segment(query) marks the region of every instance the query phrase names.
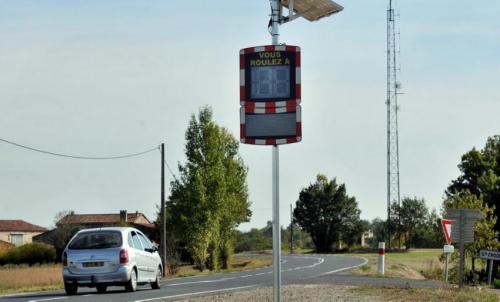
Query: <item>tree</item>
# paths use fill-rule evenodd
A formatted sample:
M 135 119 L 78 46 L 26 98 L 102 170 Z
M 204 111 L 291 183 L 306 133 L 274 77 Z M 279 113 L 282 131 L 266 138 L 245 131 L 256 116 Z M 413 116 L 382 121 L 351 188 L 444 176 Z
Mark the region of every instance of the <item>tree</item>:
M 483 200 L 489 207 L 494 208 L 494 215 L 499 218 L 500 212 L 500 135 L 496 135 L 488 138 L 485 147 L 481 150 L 473 149 L 462 156 L 460 164 L 458 166 L 462 174 L 452 181 L 446 190 L 446 194 L 447 198 L 462 194 L 462 192 L 468 192 Z M 495 231 L 500 232 L 500 220 L 497 219 L 494 227 Z
M 494 230 L 494 226 L 497 222 L 497 218 L 494 213 L 494 207 L 491 207 L 479 197 L 472 193 L 467 191 L 464 191 L 459 194 L 455 194 L 451 197 L 447 198 L 443 203 L 444 212 L 449 209 L 476 209 L 482 211 L 483 215 L 483 219 L 475 223 L 474 230 L 474 242 L 465 245 L 466 251 L 465 255 L 471 257 L 473 269 L 474 270 L 475 259 L 480 249 L 488 249 L 495 250 L 500 248 L 500 243 L 498 237 L 498 232 Z
M 405 234 L 406 244 L 405 242 L 406 249 L 411 248 L 413 237 L 415 230 L 421 228 L 425 225 L 428 220 L 429 212 L 427 208 L 423 199 L 404 197 L 401 202 L 401 207 L 397 202 L 393 203 L 391 207 L 395 217 L 399 217 L 399 221 L 398 226 L 401 233 Z
M 371 244 L 372 247 L 377 248 L 378 246 L 378 242 L 384 242 L 386 238 L 387 234 L 387 225 L 386 221 L 381 219 L 381 218 L 376 217 L 378 218 L 373 219 L 371 223 L 371 228 L 373 232 L 374 236 L 373 240 L 370 240 Z
M 180 179 L 171 182 L 171 194 L 168 202 L 167 211 L 171 220 L 167 223 L 175 234 L 177 239 L 181 241 L 197 266 L 202 270 L 207 266 L 211 269 L 223 268 L 227 267 L 233 248 L 236 227 L 241 223 L 249 220 L 251 214 L 246 181 L 247 170 L 238 154 L 239 144 L 227 130 L 217 125 L 213 120 L 213 115 L 210 108 L 206 107 L 200 110 L 197 117 L 193 114 L 185 135 L 186 139 L 185 153 L 187 160 L 184 165 L 179 164 Z
M 483 201 L 493 210 L 493 214 L 497 219 L 491 228 L 497 233 L 497 241 L 500 230 L 500 202 L 500 135 L 495 135 L 488 138 L 484 148 L 481 151 L 474 148 L 463 155 L 458 166 L 462 174 L 453 180 L 445 191 L 447 199 L 459 198 L 465 192 L 475 195 L 479 199 Z M 498 274 L 498 268 L 499 262 L 495 262 L 495 273 Z
M 301 191 L 293 213 L 295 221 L 304 231 L 310 234 L 317 252 L 331 252 L 333 244 L 337 242 L 341 239 L 346 239 L 345 234 L 353 232 L 360 223 L 360 211 L 354 197 L 349 197 L 346 192 L 345 184 L 338 185 L 335 179 L 329 181 L 325 175 L 318 175 L 316 182 Z

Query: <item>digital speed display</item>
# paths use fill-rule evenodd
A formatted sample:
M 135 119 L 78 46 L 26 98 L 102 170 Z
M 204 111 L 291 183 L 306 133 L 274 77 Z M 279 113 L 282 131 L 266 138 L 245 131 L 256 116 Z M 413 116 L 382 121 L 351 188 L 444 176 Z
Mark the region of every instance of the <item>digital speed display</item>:
M 278 46 L 263 46 L 244 49 L 240 51 L 240 101 L 242 105 L 247 102 L 264 103 L 291 101 L 297 100 L 296 103 L 300 103 L 300 48 L 295 46 L 276 45 Z
M 250 71 L 251 77 L 251 90 L 250 97 L 253 99 L 267 99 L 286 98 L 290 98 L 290 66 L 264 66 L 262 67 L 251 67 Z

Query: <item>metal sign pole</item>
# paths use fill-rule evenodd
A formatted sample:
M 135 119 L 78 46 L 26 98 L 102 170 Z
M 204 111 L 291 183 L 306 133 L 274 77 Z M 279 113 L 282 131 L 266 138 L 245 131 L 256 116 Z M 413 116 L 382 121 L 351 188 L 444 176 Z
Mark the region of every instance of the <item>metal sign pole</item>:
M 445 253 L 445 281 L 447 284 L 448 280 L 448 271 L 449 257 L 449 253 Z
M 459 237 L 460 243 L 459 242 L 460 250 L 460 254 L 459 275 L 459 287 L 463 287 L 464 276 L 465 258 L 465 242 L 464 244 L 465 238 L 464 239 L 465 231 L 465 222 L 466 224 L 465 214 L 463 210 L 461 210 L 460 213 L 460 220 L 459 224 L 460 232 L 460 239 Z
M 273 168 L 273 275 L 274 285 L 273 289 L 274 295 L 274 302 L 281 302 L 281 236 L 279 218 L 279 147 L 275 145 L 271 148 L 273 148 L 272 164 Z M 271 25 L 272 45 L 278 45 L 279 41 L 279 28 L 280 4 L 278 0 L 271 0 Z
M 488 280 L 488 285 L 491 285 L 492 281 L 492 276 L 493 266 L 494 260 L 490 259 L 489 261 L 489 265 Z
M 281 239 L 279 219 L 279 149 L 276 145 L 272 147 L 273 149 L 273 262 L 274 296 L 274 302 L 281 302 Z

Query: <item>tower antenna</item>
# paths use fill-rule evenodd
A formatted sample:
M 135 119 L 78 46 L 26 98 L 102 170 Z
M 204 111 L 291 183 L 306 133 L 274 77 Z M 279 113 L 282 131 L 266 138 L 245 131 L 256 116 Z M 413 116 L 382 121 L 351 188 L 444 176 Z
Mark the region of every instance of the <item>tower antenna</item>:
M 391 213 L 391 204 L 396 203 L 401 206 L 400 191 L 399 153 L 398 128 L 398 96 L 400 93 L 401 86 L 398 80 L 398 75 L 399 69 L 397 63 L 398 55 L 396 33 L 396 17 L 393 5 L 393 1 L 389 0 L 389 6 L 387 12 L 387 98 L 386 102 L 387 110 L 387 211 L 388 219 L 387 217 L 388 248 L 391 248 L 391 239 L 392 227 L 396 218 Z M 400 217 L 397 217 L 397 222 L 400 226 Z M 401 243 L 399 238 L 399 247 L 401 247 Z

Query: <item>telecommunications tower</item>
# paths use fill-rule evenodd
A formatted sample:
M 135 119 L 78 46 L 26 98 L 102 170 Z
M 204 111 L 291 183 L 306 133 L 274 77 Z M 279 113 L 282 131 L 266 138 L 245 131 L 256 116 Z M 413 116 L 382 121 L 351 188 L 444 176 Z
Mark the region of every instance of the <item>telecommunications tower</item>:
M 392 226 L 400 223 L 400 219 L 391 215 L 390 207 L 392 203 L 401 204 L 400 195 L 399 153 L 398 130 L 398 98 L 401 86 L 397 79 L 399 69 L 397 59 L 399 52 L 397 49 L 396 17 L 393 5 L 393 1 L 389 0 L 389 6 L 387 12 L 387 98 L 386 102 L 387 110 L 387 194 L 388 234 L 388 247 L 391 248 L 391 240 Z

